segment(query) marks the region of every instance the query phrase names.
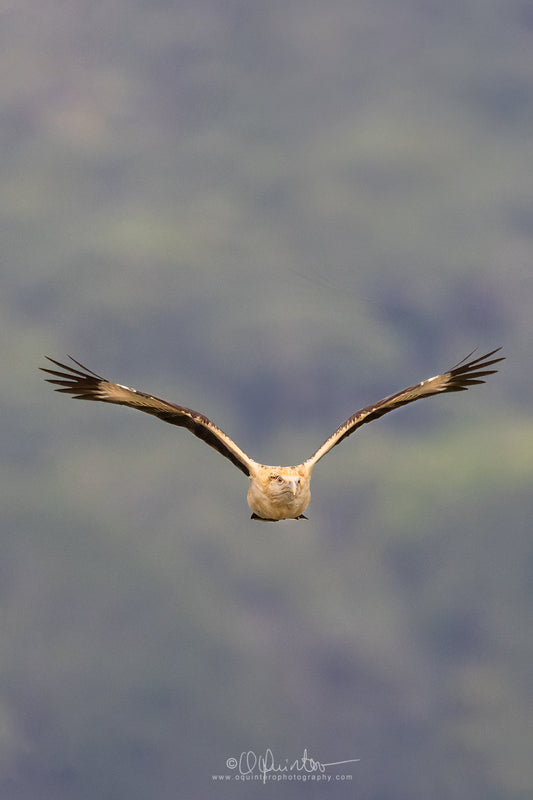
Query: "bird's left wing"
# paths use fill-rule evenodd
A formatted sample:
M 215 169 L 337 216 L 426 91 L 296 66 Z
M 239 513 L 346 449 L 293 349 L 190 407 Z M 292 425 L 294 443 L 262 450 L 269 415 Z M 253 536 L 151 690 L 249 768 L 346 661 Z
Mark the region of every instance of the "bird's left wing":
M 82 371 L 46 357 L 63 371 L 39 368 L 55 377 L 45 379 L 50 383 L 59 386 L 56 391 L 70 394 L 76 399 L 99 401 L 127 406 L 153 415 L 166 422 L 185 428 L 228 459 L 248 477 L 255 462 L 235 444 L 236 443 L 204 415 L 191 409 L 174 404 L 141 391 L 108 381 L 90 370 L 69 356 L 69 357 Z
M 368 406 L 356 412 L 340 426 L 305 463 L 311 467 L 328 452 L 362 425 L 376 419 L 397 408 L 425 397 L 429 397 L 437 394 L 467 390 L 469 386 L 484 383 L 484 377 L 498 371 L 487 368 L 503 360 L 503 357 L 487 360 L 502 348 L 498 348 L 480 357 L 468 362 L 472 352 L 450 370 L 409 387 L 380 401 L 373 405 Z

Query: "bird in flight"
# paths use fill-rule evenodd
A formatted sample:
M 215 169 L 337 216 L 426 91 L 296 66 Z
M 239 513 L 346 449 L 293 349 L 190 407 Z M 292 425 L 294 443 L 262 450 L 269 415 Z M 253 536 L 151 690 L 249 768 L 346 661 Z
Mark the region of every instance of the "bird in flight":
M 233 440 L 204 415 L 187 407 L 180 406 L 147 393 L 104 379 L 69 356 L 78 369 L 46 357 L 62 371 L 40 367 L 43 371 L 53 376 L 45 380 L 58 386 L 56 391 L 69 394 L 75 398 L 128 406 L 155 416 L 164 421 L 185 428 L 228 459 L 249 478 L 248 504 L 252 512 L 251 520 L 274 521 L 289 519 L 307 519 L 304 512 L 310 502 L 310 477 L 315 464 L 333 448 L 363 425 L 396 409 L 419 399 L 443 393 L 463 391 L 472 385 L 484 383 L 483 378 L 498 371 L 489 368 L 505 358 L 490 358 L 502 348 L 498 348 L 471 361 L 472 352 L 456 365 L 445 372 L 402 390 L 356 412 L 340 425 L 306 461 L 296 466 L 271 466 L 258 463 L 241 450 Z

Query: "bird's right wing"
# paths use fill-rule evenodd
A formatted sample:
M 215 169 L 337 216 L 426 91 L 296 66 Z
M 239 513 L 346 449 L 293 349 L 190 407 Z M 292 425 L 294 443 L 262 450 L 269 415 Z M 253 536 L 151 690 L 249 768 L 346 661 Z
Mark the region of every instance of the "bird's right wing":
M 127 406 L 153 415 L 166 422 L 185 428 L 228 459 L 246 475 L 250 475 L 255 462 L 235 444 L 233 440 L 204 415 L 189 408 L 180 406 L 135 389 L 108 381 L 90 370 L 69 356 L 69 357 L 81 370 L 46 357 L 63 371 L 40 368 L 54 377 L 45 379 L 50 383 L 59 386 L 56 391 L 72 395 L 76 399 L 81 399 L 105 402 Z

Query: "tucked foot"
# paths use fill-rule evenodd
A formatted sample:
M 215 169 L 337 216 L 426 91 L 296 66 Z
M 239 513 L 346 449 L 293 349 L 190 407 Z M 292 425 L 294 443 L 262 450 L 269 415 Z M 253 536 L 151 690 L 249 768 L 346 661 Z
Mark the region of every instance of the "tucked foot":
M 282 520 L 278 520 L 270 518 L 265 518 L 261 517 L 254 513 L 253 512 L 250 518 L 250 519 L 254 520 L 272 522 L 277 522 Z M 302 514 L 295 518 L 294 519 L 298 520 L 303 519 L 308 520 L 308 516 L 307 518 L 304 514 Z

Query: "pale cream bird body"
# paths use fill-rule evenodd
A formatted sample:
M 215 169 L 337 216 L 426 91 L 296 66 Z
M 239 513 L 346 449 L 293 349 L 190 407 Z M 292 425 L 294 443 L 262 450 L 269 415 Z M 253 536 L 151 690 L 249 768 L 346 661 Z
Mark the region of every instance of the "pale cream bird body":
M 467 362 L 472 353 L 448 371 L 407 388 L 358 411 L 337 428 L 309 459 L 296 466 L 271 466 L 259 464 L 240 449 L 233 440 L 204 415 L 191 409 L 174 404 L 141 391 L 108 381 L 69 357 L 82 371 L 48 358 L 63 371 L 40 368 L 55 377 L 46 380 L 59 386 L 57 391 L 70 394 L 76 398 L 128 406 L 156 416 L 164 421 L 187 429 L 227 458 L 248 477 L 250 483 L 247 498 L 253 520 L 278 521 L 286 519 L 307 519 L 304 514 L 310 500 L 310 477 L 315 464 L 335 446 L 361 426 L 399 407 L 421 398 L 449 392 L 464 391 L 471 385 L 483 383 L 482 378 L 497 371 L 486 369 L 504 358 L 488 359 L 501 348 L 496 349 L 481 357 Z

